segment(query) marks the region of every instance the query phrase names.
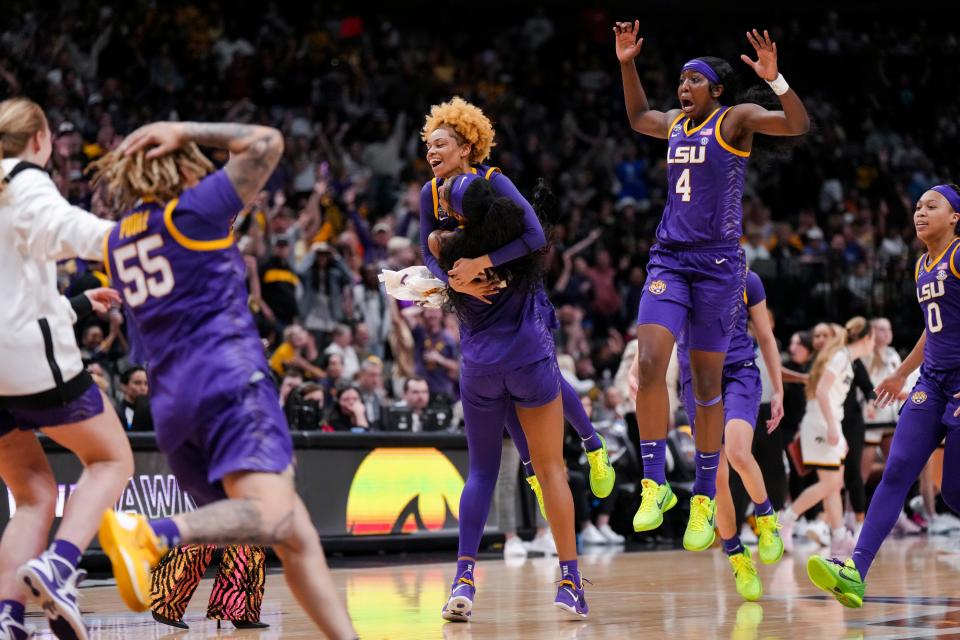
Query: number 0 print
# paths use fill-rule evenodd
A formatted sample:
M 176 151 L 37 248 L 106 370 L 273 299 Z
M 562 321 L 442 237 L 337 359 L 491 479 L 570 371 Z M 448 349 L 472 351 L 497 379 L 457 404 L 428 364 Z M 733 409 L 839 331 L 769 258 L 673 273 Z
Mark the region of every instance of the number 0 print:
M 171 266 L 168 260 L 161 256 L 150 256 L 150 252 L 163 247 L 163 239 L 158 233 L 143 239 L 134 244 L 126 245 L 113 252 L 119 278 L 124 284 L 123 293 L 128 305 L 134 308 L 144 303 L 150 295 L 157 298 L 166 296 L 173 290 L 174 280 Z
M 943 327 L 941 315 L 938 303 L 930 303 L 927 307 L 927 322 L 929 333 L 937 333 L 941 331 Z
M 682 202 L 688 202 L 691 200 L 690 169 L 686 167 L 681 174 L 676 184 L 675 192 L 682 195 Z

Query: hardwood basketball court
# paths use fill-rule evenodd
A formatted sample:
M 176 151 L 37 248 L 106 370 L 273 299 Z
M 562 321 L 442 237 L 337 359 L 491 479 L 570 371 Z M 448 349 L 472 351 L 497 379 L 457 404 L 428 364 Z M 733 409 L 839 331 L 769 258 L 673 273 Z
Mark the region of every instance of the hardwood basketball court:
M 481 559 L 477 567 L 478 595 L 471 624 L 446 623 L 438 615 L 447 595 L 454 563 L 401 563 L 333 570 L 362 639 L 417 640 L 443 639 L 476 640 L 521 638 L 559 640 L 650 638 L 693 638 L 701 640 L 904 638 L 960 638 L 960 538 L 939 536 L 888 540 L 870 574 L 865 608 L 849 611 L 808 583 L 803 562 L 815 547 L 805 547 L 773 566 L 760 566 L 766 594 L 758 603 L 744 603 L 734 589 L 728 562 L 718 549 L 703 553 L 679 551 L 633 552 L 593 552 L 581 558 L 582 573 L 595 584 L 587 590 L 591 618 L 583 622 L 563 620 L 551 605 L 557 577 L 557 560 L 540 558 L 508 563 L 501 559 Z M 293 600 L 279 572 L 268 576 L 262 617 L 272 628 L 261 631 L 236 631 L 226 622 L 220 631 L 203 616 L 212 580 L 203 581 L 184 620 L 192 627 L 184 632 L 155 623 L 149 615 L 126 612 L 113 586 L 103 581 L 88 581 L 81 590 L 81 605 L 96 638 L 132 638 L 147 640 L 166 638 L 321 638 Z M 37 626 L 42 638 L 52 638 L 43 619 L 34 614 L 27 621 Z

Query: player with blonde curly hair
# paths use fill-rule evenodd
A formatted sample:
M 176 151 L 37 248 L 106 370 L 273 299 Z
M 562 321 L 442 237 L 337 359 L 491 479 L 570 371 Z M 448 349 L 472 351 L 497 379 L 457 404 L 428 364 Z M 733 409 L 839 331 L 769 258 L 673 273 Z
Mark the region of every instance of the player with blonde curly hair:
M 456 291 L 489 302 L 501 289 L 486 279 L 484 272 L 539 251 L 546 245 L 546 237 L 534 208 L 519 192 L 512 182 L 495 167 L 482 164 L 489 156 L 495 137 L 493 125 L 481 109 L 458 96 L 449 101 L 433 106 L 426 118 L 421 135 L 427 146 L 427 158 L 435 177 L 422 187 L 420 202 L 420 230 L 424 261 L 430 271 Z M 458 220 L 449 213 L 441 188 L 443 182 L 461 174 L 472 174 L 484 178 L 497 195 L 507 197 L 523 211 L 523 232 L 508 243 L 482 256 L 457 260 L 449 272 L 441 267 L 429 247 L 429 235 L 436 230 L 452 230 L 458 227 Z M 471 471 L 461 496 L 458 569 L 443 617 L 449 620 L 464 621 L 470 617 L 474 592 L 473 568 L 499 470 L 501 447 L 483 447 L 481 430 L 489 428 L 479 416 L 472 417 L 465 412 Z M 609 462 L 606 446 L 586 414 L 574 389 L 561 379 L 561 392 L 564 414 L 580 435 L 590 466 L 590 488 L 600 499 L 609 496 L 615 483 L 615 473 Z M 541 511 L 545 515 L 543 494 L 566 490 L 566 479 L 558 486 L 542 486 L 534 471 L 526 437 L 514 410 L 506 416 L 506 427 L 519 451 L 528 483 L 536 494 Z M 555 311 L 538 281 L 533 295 L 541 319 L 550 331 L 558 327 Z M 555 553 L 557 545 L 545 535 L 537 542 Z M 572 537 L 573 531 L 554 534 Z M 560 563 L 569 570 L 571 563 Z M 562 502 L 559 492 L 555 499 Z

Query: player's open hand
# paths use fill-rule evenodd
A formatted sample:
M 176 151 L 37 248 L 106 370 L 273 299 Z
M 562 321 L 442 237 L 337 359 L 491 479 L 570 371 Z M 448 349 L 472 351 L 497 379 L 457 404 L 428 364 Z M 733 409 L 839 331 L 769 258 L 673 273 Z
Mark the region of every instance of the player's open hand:
M 876 398 L 874 403 L 877 408 L 883 408 L 895 401 L 900 394 L 906 382 L 906 377 L 895 372 L 887 377 L 875 388 Z
M 618 60 L 623 63 L 631 61 L 639 54 L 643 43 L 643 38 L 639 38 L 639 21 L 635 20 L 632 24 L 629 22 L 617 22 L 613 28 L 615 35 L 615 47 Z
M 84 295 L 90 300 L 94 312 L 101 314 L 106 313 L 111 307 L 119 305 L 121 301 L 120 294 L 115 290 L 111 288 L 97 288 L 84 291 Z
M 762 37 L 757 29 L 746 32 L 747 39 L 754 48 L 758 57 L 756 62 L 746 55 L 741 55 L 741 59 L 747 64 L 752 67 L 759 77 L 769 82 L 775 80 L 779 74 L 777 63 L 777 50 L 776 43 L 771 40 L 768 31 L 764 30 Z
M 168 154 L 182 147 L 188 140 L 182 124 L 173 122 L 156 122 L 139 128 L 125 138 L 119 148 L 127 156 L 133 155 L 147 149 L 146 159 L 153 159 Z
M 771 433 L 776 430 L 784 415 L 783 400 L 782 396 L 778 393 L 774 393 L 771 397 L 770 403 L 771 409 L 771 417 L 766 422 L 767 432 Z

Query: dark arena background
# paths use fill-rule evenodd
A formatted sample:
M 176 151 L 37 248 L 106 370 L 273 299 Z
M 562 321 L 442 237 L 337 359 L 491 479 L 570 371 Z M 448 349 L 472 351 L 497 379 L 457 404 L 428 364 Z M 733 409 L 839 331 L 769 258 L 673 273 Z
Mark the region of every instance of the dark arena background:
M 807 578 L 809 556 L 851 555 L 887 463 L 897 459 L 897 408 L 877 409 L 872 393 L 931 327 L 917 301 L 923 244 L 913 223 L 916 206 L 933 185 L 960 183 L 960 13 L 949 3 L 486 2 L 429 4 L 422 2 L 5 2 L 0 9 L 0 100 L 23 95 L 43 107 L 53 139 L 48 171 L 62 198 L 104 220 L 122 218 L 87 170 L 140 126 L 156 121 L 241 123 L 271 126 L 283 133 L 284 153 L 264 188 L 233 222 L 233 239 L 245 265 L 249 304 L 294 445 L 297 489 L 322 540 L 340 597 L 363 639 L 884 638 L 960 638 L 960 522 L 940 492 L 952 473 L 949 443 L 934 453 L 905 498 L 896 524 L 873 565 L 862 608 L 845 608 Z M 730 476 L 740 538 L 753 552 L 763 596 L 748 602 L 739 593 L 719 534 L 710 550 L 694 554 L 681 547 L 694 487 L 696 447 L 674 365 L 666 371 L 670 404 L 665 475 L 680 501 L 655 531 L 634 532 L 644 473 L 632 363 L 637 352 L 637 313 L 642 295 L 655 294 L 646 269 L 672 185 L 668 183 L 667 142 L 634 132 L 628 119 L 613 26 L 636 18 L 644 43 L 635 63 L 652 110 L 678 109 L 679 70 L 691 57 L 716 56 L 729 62 L 747 99 L 778 110 L 777 96 L 739 56 L 757 57 L 744 32 L 766 29 L 777 47 L 777 67 L 810 114 L 809 132 L 790 138 L 757 137 L 743 182 L 741 246 L 747 267 L 761 278 L 781 365 L 806 377 L 824 344 L 816 336 L 859 315 L 872 322 L 877 345 L 859 360 L 866 383 L 855 382 L 844 406 L 843 526 L 831 528 L 817 505 L 780 533 L 794 538 L 776 565 L 757 560 L 758 514 L 736 471 Z M 557 549 L 507 433 L 497 487 L 477 558 L 473 615 L 460 625 L 440 617 L 456 572 L 460 498 L 470 468 L 461 397 L 461 333 L 456 310 L 423 308 L 390 297 L 377 275 L 423 264 L 421 189 L 435 177 L 420 130 L 431 107 L 458 96 L 482 109 L 496 131 L 488 166 L 498 168 L 529 201 L 540 179 L 554 192 L 557 207 L 543 259 L 545 291 L 557 312 L 553 335 L 559 368 L 606 444 L 617 481 L 609 496 L 598 499 L 590 489 L 590 462 L 569 423 L 563 445 L 590 617 L 566 621 L 548 604 L 557 586 Z M 124 305 L 87 317 L 74 327 L 84 366 L 109 399 L 133 449 L 135 471 L 115 508 L 160 519 L 197 509 L 155 443 L 150 366 Z M 801 475 L 800 431 L 809 403 L 802 377 L 786 379 L 780 400 L 756 341 L 763 386 L 752 449 L 780 522 L 817 473 Z M 220 550 L 182 615 L 185 637 L 325 638 L 290 593 L 277 555 L 267 550 L 265 588 L 252 616 L 269 627 L 235 629 L 211 607 Z M 177 630 L 124 606 L 97 538 L 83 555 L 79 606 L 94 638 L 162 638 Z M 69 297 L 112 284 L 103 262 L 71 258 L 57 262 L 58 291 Z M 40 435 L 58 487 L 54 533 L 83 469 L 77 457 Z M 27 604 L 27 621 L 42 638 L 55 638 L 40 607 Z M 18 511 L 9 490 L 0 499 L 0 531 Z M 767 435 L 766 421 L 781 400 L 785 414 L 777 430 Z M 227 150 L 200 146 L 218 169 L 229 160 Z M 0 571 L 16 571 L 0 545 Z M 950 433 L 960 425 L 945 412 L 943 426 Z M 198 398 L 211 380 L 195 379 Z

